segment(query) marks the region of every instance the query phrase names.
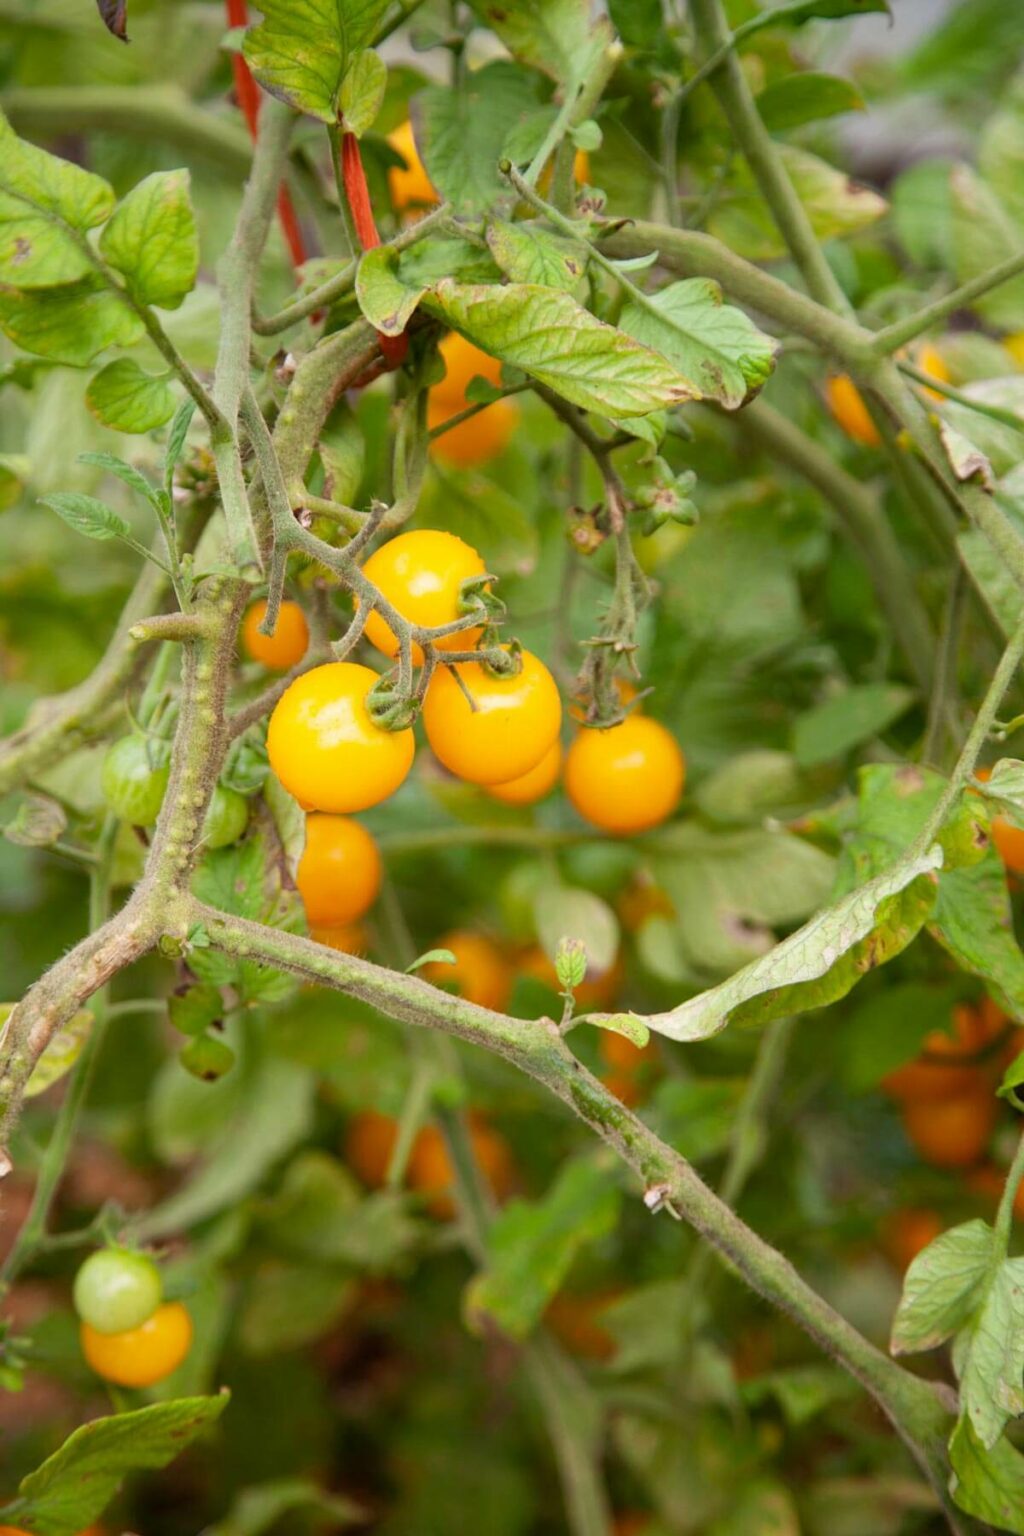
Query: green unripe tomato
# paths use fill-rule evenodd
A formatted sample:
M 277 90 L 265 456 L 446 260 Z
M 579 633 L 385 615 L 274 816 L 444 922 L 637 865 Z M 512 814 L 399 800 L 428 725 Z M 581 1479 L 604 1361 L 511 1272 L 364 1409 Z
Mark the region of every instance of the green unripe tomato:
M 206 814 L 203 831 L 203 844 L 206 849 L 216 849 L 228 846 L 239 839 L 247 826 L 249 815 L 248 800 L 238 792 L 217 783 L 214 789 Z
M 108 807 L 119 817 L 132 825 L 146 827 L 153 825 L 156 821 L 165 795 L 169 773 L 168 766 L 153 766 L 148 745 L 143 735 L 133 734 L 122 738 L 112 745 L 105 756 L 101 772 L 101 788 Z
M 74 1307 L 81 1318 L 98 1332 L 105 1334 L 119 1333 L 139 1327 L 153 1315 L 162 1302 L 162 1283 L 159 1270 L 153 1260 L 144 1254 L 125 1249 L 110 1247 L 92 1253 L 79 1268 L 73 1286 Z

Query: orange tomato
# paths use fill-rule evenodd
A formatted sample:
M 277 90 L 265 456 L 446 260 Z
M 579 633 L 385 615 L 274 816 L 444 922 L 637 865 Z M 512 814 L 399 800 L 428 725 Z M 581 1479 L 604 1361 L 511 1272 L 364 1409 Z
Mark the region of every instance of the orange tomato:
M 192 1339 L 192 1323 L 188 1312 L 179 1301 L 162 1304 L 140 1327 L 113 1334 L 101 1334 L 84 1321 L 80 1326 L 81 1347 L 87 1362 L 98 1375 L 120 1386 L 138 1388 L 149 1386 L 163 1380 L 178 1368 L 188 1354 Z
M 348 1165 L 364 1185 L 371 1189 L 383 1187 L 398 1133 L 398 1125 L 394 1118 L 371 1109 L 355 1112 L 348 1121 L 344 1138 L 344 1156 Z
M 617 955 L 613 963 L 607 970 L 597 973 L 588 970 L 583 982 L 574 992 L 577 1008 L 581 1011 L 600 1011 L 613 1005 L 622 984 L 624 970 L 621 955 Z M 515 962 L 519 971 L 534 978 L 555 991 L 561 991 L 554 963 L 538 944 L 522 951 Z
M 908 1207 L 891 1212 L 883 1222 L 881 1235 L 884 1250 L 896 1268 L 901 1272 L 905 1271 L 916 1256 L 942 1233 L 945 1225 L 936 1211 L 925 1208 Z
M 608 832 L 627 835 L 651 829 L 669 818 L 679 804 L 685 781 L 685 758 L 672 734 L 658 722 L 646 716 L 634 714 L 609 729 L 584 728 L 572 743 L 566 758 L 564 780 L 567 795 L 581 817 Z
M 417 1134 L 409 1160 L 408 1182 L 411 1189 L 425 1196 L 428 1210 L 436 1217 L 443 1220 L 451 1219 L 455 1213 L 455 1204 L 451 1193 L 454 1182 L 454 1174 L 442 1133 L 436 1126 L 426 1125 Z M 479 1116 L 472 1116 L 470 1127 L 470 1137 L 474 1156 L 486 1183 L 497 1200 L 502 1200 L 510 1194 L 514 1184 L 514 1166 L 511 1151 L 503 1137 Z
M 447 414 L 463 409 L 467 403 L 466 390 L 472 379 L 479 376 L 494 388 L 501 388 L 501 362 L 453 330 L 442 339 L 438 349 L 446 368 L 445 377 L 431 389 L 431 398 L 451 407 Z
M 545 755 L 535 767 L 519 777 L 505 783 L 489 786 L 487 792 L 491 797 L 509 805 L 522 806 L 533 804 L 545 797 L 555 786 L 559 777 L 562 761 L 562 749 L 560 741 L 556 740 Z
M 361 923 L 356 922 L 339 927 L 321 927 L 311 926 L 310 935 L 313 940 L 339 952 L 357 955 L 364 955 L 370 947 L 369 937 L 365 928 Z
M 413 530 L 392 538 L 375 551 L 364 564 L 364 573 L 404 619 L 423 627 L 440 627 L 456 621 L 463 614 L 460 605 L 462 583 L 485 575 L 486 567 L 478 552 L 455 535 L 440 530 Z M 399 643 L 383 616 L 374 609 L 366 621 L 366 637 L 379 651 L 390 657 L 398 656 Z M 483 630 L 478 626 L 435 640 L 436 649 L 462 651 L 473 649 Z M 412 649 L 413 661 L 420 666 L 424 658 L 422 648 L 414 642 Z
M 314 813 L 307 816 L 305 846 L 297 869 L 297 884 L 310 926 L 341 928 L 362 916 L 376 900 L 382 880 L 382 864 L 376 841 L 361 824 L 348 817 Z
M 1024 829 L 1019 828 L 1004 817 L 996 815 L 992 817 L 990 828 L 993 842 L 1006 870 L 1015 874 L 1024 873 Z M 975 769 L 975 778 L 987 783 L 991 776 L 991 767 Z
M 512 982 L 510 968 L 500 949 L 487 936 L 460 928 L 452 931 L 439 938 L 433 947 L 450 950 L 456 956 L 455 963 L 432 962 L 422 967 L 420 974 L 434 985 L 453 989 L 466 1000 L 492 1010 L 503 1011 L 507 1004 Z
M 488 461 L 503 452 L 511 439 L 519 418 L 519 412 L 513 401 L 503 399 L 495 401 L 465 420 L 449 428 L 432 442 L 431 451 L 436 457 L 456 467 L 468 468 Z M 427 423 L 430 430 L 442 425 L 465 408 L 463 404 L 455 404 L 433 398 L 437 391 L 432 391 L 428 402 Z
M 547 668 L 529 651 L 521 652 L 519 672 L 509 676 L 497 676 L 483 664 L 469 663 L 440 667 L 432 677 L 421 712 L 427 737 L 436 756 L 449 771 L 465 780 L 482 785 L 503 784 L 528 772 L 538 765 L 558 737 L 561 721 L 561 704 L 556 683 Z
M 366 707 L 366 697 L 379 678 L 370 668 L 349 662 L 334 662 L 311 669 L 292 683 L 272 711 L 266 744 L 271 765 L 284 787 L 302 803 L 324 812 L 345 813 L 363 810 L 390 796 L 401 784 L 411 768 L 415 749 L 412 729 L 389 731 L 376 725 Z
M 606 1361 L 614 1356 L 618 1347 L 615 1337 L 600 1322 L 601 1313 L 615 1301 L 619 1293 L 613 1290 L 584 1296 L 560 1292 L 552 1299 L 544 1313 L 545 1323 L 568 1351 L 578 1358 L 596 1361 Z
M 405 168 L 394 166 L 388 168 L 389 189 L 393 205 L 400 213 L 412 208 L 421 208 L 437 203 L 438 197 L 417 150 L 412 123 L 407 119 L 387 136 L 387 142 L 406 161 Z
M 967 1094 L 984 1084 L 985 1075 L 984 1064 L 974 1060 L 1000 1036 L 1005 1025 L 1005 1015 L 987 998 L 979 1005 L 959 1005 L 953 1009 L 953 1035 L 941 1030 L 930 1031 L 926 1037 L 919 1057 L 887 1075 L 880 1084 L 891 1097 L 910 1101 L 937 1101 Z
M 905 1103 L 901 1111 L 904 1129 L 909 1140 L 922 1159 L 936 1167 L 950 1169 L 966 1168 L 979 1161 L 987 1147 L 998 1114 L 998 1102 L 986 1086 L 967 1094 L 939 1100 L 923 1100 Z
M 649 1061 L 657 1057 L 657 1046 L 652 1038 L 645 1046 L 639 1047 L 624 1035 L 602 1028 L 599 1037 L 599 1051 L 602 1058 L 608 1066 L 631 1072 L 636 1070 L 644 1061 Z
M 833 417 L 850 438 L 866 446 L 873 447 L 880 445 L 881 438 L 861 394 L 848 375 L 832 375 L 826 380 L 825 389 L 826 401 Z
M 244 648 L 250 658 L 273 670 L 285 671 L 300 662 L 307 651 L 309 640 L 308 624 L 302 608 L 295 601 L 286 600 L 281 603 L 274 635 L 266 636 L 258 631 L 267 609 L 266 600 L 260 599 L 251 605 L 245 615 L 242 627 L 242 640 Z

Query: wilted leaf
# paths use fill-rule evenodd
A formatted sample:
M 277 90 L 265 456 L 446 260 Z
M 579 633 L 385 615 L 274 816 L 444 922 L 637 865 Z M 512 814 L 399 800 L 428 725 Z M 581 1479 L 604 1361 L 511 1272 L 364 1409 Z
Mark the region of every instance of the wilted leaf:
M 57 1030 L 36 1062 L 25 1090 L 25 1096 L 30 1098 L 42 1094 L 71 1070 L 81 1053 L 91 1033 L 94 1020 L 93 1012 L 80 1009 Z
M 3 828 L 4 835 L 8 841 L 20 846 L 31 847 L 44 847 L 52 845 L 67 828 L 67 816 L 61 804 L 50 797 L 31 793 L 22 800 L 14 816 Z
M 773 369 L 778 342 L 758 330 L 742 311 L 722 302 L 721 287 L 711 279 L 693 278 L 677 282 L 649 296 L 647 306 L 628 301 L 621 316 L 621 327 L 631 336 L 666 356 L 700 397 L 712 399 L 733 410 L 763 385 Z
M 423 304 L 476 345 L 502 361 L 519 368 L 581 408 L 619 416 L 641 415 L 694 398 L 693 388 L 660 355 L 590 315 L 568 294 L 530 284 L 464 286 L 442 279 Z
M 586 255 L 582 248 L 541 228 L 533 220 L 513 223 L 492 219 L 487 227 L 487 241 L 497 265 L 513 281 L 576 292 L 586 269 Z
M 104 24 L 113 36 L 124 42 L 128 42 L 127 29 L 127 0 L 97 0 L 97 7 L 101 18 Z
M 941 867 L 942 851 L 936 846 L 917 858 L 905 860 L 894 869 L 872 879 L 817 915 L 808 923 L 726 981 L 666 1013 L 651 1015 L 646 1020 L 651 1029 L 679 1040 L 703 1039 L 723 1029 L 733 1015 L 743 1008 L 745 1021 L 764 1021 L 782 1014 L 821 1006 L 846 994 L 867 969 L 898 953 L 915 935 L 929 910 L 929 881 L 919 893 L 912 889 L 918 878 Z M 851 956 L 849 966 L 840 963 Z
M 95 1521 L 115 1495 L 126 1475 L 135 1470 L 163 1468 L 218 1419 L 230 1400 L 227 1392 L 216 1397 L 179 1399 L 93 1420 L 74 1431 L 61 1447 L 36 1470 L 21 1480 L 18 1497 L 0 1511 L 3 1518 L 30 1526 L 40 1536 L 73 1536 Z

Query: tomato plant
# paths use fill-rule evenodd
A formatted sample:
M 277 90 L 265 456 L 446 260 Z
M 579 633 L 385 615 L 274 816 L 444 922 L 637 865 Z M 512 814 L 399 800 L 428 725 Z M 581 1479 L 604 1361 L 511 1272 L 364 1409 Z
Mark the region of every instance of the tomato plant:
M 53 5 L 0 6 L 0 948 L 6 1001 L 0 1007 L 0 1532 L 433 1536 L 1024 1535 L 1024 909 L 1024 199 L 1024 9 L 1014 0 L 900 0 L 890 29 L 887 0 L 244 0 Z

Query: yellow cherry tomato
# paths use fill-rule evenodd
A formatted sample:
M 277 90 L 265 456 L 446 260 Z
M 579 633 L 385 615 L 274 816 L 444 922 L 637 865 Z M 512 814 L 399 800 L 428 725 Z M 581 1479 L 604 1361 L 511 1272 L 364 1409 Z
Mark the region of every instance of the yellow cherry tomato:
M 825 394 L 829 408 L 838 425 L 855 441 L 870 447 L 879 446 L 881 438 L 861 394 L 847 374 L 830 376 L 826 381 Z
M 290 599 L 281 603 L 274 635 L 267 636 L 258 632 L 268 604 L 262 598 L 249 607 L 245 615 L 242 628 L 242 638 L 244 649 L 250 658 L 273 670 L 286 671 L 300 661 L 307 650 L 309 639 L 308 625 L 302 608 Z
M 98 1375 L 120 1386 L 138 1388 L 153 1385 L 170 1375 L 186 1359 L 192 1340 L 192 1324 L 188 1312 L 180 1302 L 164 1303 L 139 1327 L 114 1334 L 101 1334 L 84 1321 L 80 1328 L 81 1347 L 87 1362 Z
M 483 664 L 465 663 L 438 668 L 427 691 L 422 714 L 427 737 L 436 756 L 450 772 L 470 782 L 486 785 L 507 783 L 536 767 L 558 737 L 561 720 L 561 703 L 553 675 L 531 652 L 522 651 L 520 670 L 513 676 L 497 677 Z
M 382 869 L 380 855 L 374 838 L 361 824 L 347 817 L 315 813 L 307 816 L 305 846 L 297 869 L 297 884 L 310 926 L 341 928 L 362 916 L 375 901 L 381 885 Z
M 939 382 L 948 384 L 950 380 L 950 373 L 943 356 L 932 343 L 925 342 L 913 356 L 913 362 L 917 368 Z M 940 401 L 945 398 L 941 392 L 922 386 L 923 392 L 933 399 Z
M 586 728 L 579 732 L 566 757 L 564 780 L 567 796 L 582 817 L 606 831 L 619 834 L 642 832 L 658 825 L 670 817 L 680 800 L 685 780 L 685 758 L 676 741 L 666 727 L 646 716 L 632 714 L 619 724 L 606 730 Z
M 438 939 L 433 947 L 451 951 L 455 956 L 455 963 L 432 962 L 422 967 L 420 974 L 434 985 L 451 989 L 468 1001 L 493 1010 L 504 1011 L 512 986 L 511 970 L 501 950 L 487 937 L 469 930 L 460 929 L 451 931 Z
M 455 1204 L 452 1194 L 455 1178 L 444 1137 L 435 1125 L 425 1125 L 417 1135 L 409 1158 L 408 1183 L 410 1188 L 427 1196 L 427 1208 L 437 1219 L 448 1220 L 455 1215 Z M 515 1168 L 511 1151 L 505 1139 L 477 1113 L 470 1116 L 470 1138 L 474 1157 L 486 1184 L 499 1202 L 508 1197 L 515 1183 Z
M 504 783 L 490 786 L 487 791 L 490 796 L 509 805 L 522 806 L 533 804 L 545 797 L 555 786 L 559 777 L 563 755 L 560 741 L 556 740 L 546 754 L 535 767 L 519 777 Z
M 922 1100 L 904 1103 L 901 1114 L 906 1135 L 922 1159 L 935 1167 L 949 1169 L 967 1168 L 979 1161 L 988 1146 L 998 1113 L 998 1102 L 986 1085 L 980 1084 L 976 1089 L 961 1096 L 939 1100 Z
M 387 136 L 387 142 L 406 162 L 405 168 L 393 166 L 388 169 L 389 188 L 393 206 L 400 212 L 413 208 L 420 208 L 437 203 L 438 197 L 417 150 L 412 123 L 407 119 Z
M 363 567 L 365 575 L 404 618 L 423 627 L 439 627 L 453 622 L 460 617 L 460 590 L 463 582 L 485 575 L 486 566 L 477 551 L 453 534 L 437 530 L 414 530 L 390 539 L 371 555 Z M 366 622 L 366 637 L 385 656 L 397 657 L 399 644 L 386 620 L 374 610 Z M 437 639 L 437 649 L 463 651 L 473 649 L 482 631 L 479 626 Z M 423 653 L 420 645 L 413 643 L 413 662 L 422 665 Z
M 289 685 L 271 715 L 266 744 L 271 766 L 286 789 L 304 804 L 324 812 L 349 813 L 365 809 L 385 799 L 401 785 L 411 768 L 415 750 L 413 732 L 408 728 L 390 731 L 377 726 L 368 713 L 365 698 L 379 678 L 369 667 L 347 662 L 334 662 L 311 669 Z
M 1019 368 L 1024 368 L 1024 330 L 1004 337 L 1002 344 L 1012 360 Z
M 373 1189 L 383 1187 L 398 1133 L 398 1125 L 394 1118 L 372 1109 L 357 1111 L 348 1121 L 344 1139 L 344 1155 L 349 1166 L 366 1187 Z
M 502 399 L 495 401 L 471 417 L 448 429 L 431 442 L 431 451 L 434 456 L 455 467 L 466 468 L 480 464 L 498 456 L 508 446 L 519 418 L 519 412 L 512 401 Z M 427 413 L 428 427 L 432 429 L 443 424 L 460 411 L 463 406 L 434 400 L 432 391 Z

